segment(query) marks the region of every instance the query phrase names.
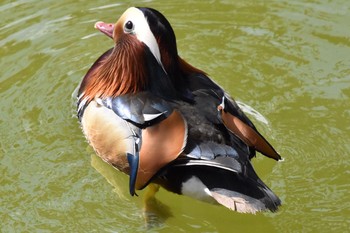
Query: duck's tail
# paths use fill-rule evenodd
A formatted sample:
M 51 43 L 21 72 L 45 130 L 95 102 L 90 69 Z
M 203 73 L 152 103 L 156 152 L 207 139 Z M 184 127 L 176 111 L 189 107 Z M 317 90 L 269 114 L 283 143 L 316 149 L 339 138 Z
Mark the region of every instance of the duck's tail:
M 255 213 L 269 210 L 273 212 L 277 211 L 281 203 L 280 199 L 271 191 L 267 185 L 262 182 L 255 172 L 249 161 L 244 164 L 238 163 L 232 163 L 228 165 L 227 161 L 223 164 L 223 160 L 233 160 L 227 157 L 220 160 L 215 159 L 210 161 L 189 159 L 179 159 L 164 169 L 155 181 L 168 190 L 179 194 L 183 194 L 204 201 L 216 202 L 232 210 L 242 213 Z

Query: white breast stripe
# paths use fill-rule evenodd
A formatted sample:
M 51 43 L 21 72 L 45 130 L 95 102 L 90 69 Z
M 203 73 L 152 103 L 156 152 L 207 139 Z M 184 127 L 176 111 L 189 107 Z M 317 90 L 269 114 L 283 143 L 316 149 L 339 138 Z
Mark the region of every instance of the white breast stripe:
M 87 100 L 86 96 L 85 98 L 81 100 L 82 96 L 83 98 L 84 92 L 78 97 L 78 101 L 80 101 L 77 111 L 79 112 L 85 105 L 87 101 Z
M 166 111 L 158 114 L 143 114 L 144 119 L 145 121 L 149 121 L 153 120 L 157 118 L 165 113 L 166 113 Z

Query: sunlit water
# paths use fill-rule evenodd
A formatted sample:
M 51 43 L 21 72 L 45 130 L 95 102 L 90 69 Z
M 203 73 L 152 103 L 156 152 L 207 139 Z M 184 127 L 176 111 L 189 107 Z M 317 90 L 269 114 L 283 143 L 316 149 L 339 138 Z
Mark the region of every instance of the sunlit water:
M 0 25 L 0 157 L 1 161 L 0 194 L 1 232 L 134 232 L 147 230 L 155 232 L 345 232 L 350 229 L 350 194 L 349 176 L 350 132 L 350 36 L 349 32 L 350 12 L 350 2 L 346 0 L 322 1 L 213 1 L 209 3 L 189 1 L 148 1 L 132 4 L 113 1 L 0 1 L 1 20 Z M 114 22 L 126 8 L 133 5 L 150 6 L 162 11 L 171 22 L 177 35 L 180 55 L 194 65 L 206 71 L 234 97 L 247 107 L 248 113 L 261 131 L 284 157 L 284 161 L 276 163 L 259 155 L 253 162 L 259 175 L 282 199 L 283 205 L 279 212 L 253 215 L 237 214 L 222 207 L 206 204 L 161 190 L 157 196 L 159 200 L 149 206 L 155 213 L 146 225 L 143 198 L 145 191 L 139 192 L 140 197 L 130 197 L 127 192 L 127 177 L 102 163 L 89 148 L 81 132 L 75 113 L 73 91 L 93 61 L 103 52 L 112 46 L 112 41 L 92 28 L 95 21 L 101 20 Z

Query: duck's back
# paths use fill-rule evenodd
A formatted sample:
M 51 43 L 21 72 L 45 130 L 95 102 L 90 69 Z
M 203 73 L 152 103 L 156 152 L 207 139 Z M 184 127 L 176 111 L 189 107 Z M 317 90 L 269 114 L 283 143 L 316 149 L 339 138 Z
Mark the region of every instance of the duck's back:
M 153 181 L 161 185 L 168 190 L 176 193 L 190 196 L 205 201 L 217 202 L 233 210 L 240 212 L 254 213 L 268 209 L 272 211 L 276 211 L 281 202 L 277 196 L 261 181 L 255 172 L 250 162 L 250 158 L 255 154 L 254 148 L 250 147 L 229 129 L 225 125 L 222 119 L 218 107 L 224 100 L 229 105 L 230 111 L 238 117 L 254 130 L 256 130 L 254 126 L 234 102 L 226 97 L 224 91 L 203 74 L 196 77 L 192 77 L 192 85 L 189 85 L 193 94 L 194 102 L 176 101 L 170 104 L 181 113 L 186 121 L 188 129 L 186 146 L 182 154 L 174 161 L 161 170 L 155 177 Z

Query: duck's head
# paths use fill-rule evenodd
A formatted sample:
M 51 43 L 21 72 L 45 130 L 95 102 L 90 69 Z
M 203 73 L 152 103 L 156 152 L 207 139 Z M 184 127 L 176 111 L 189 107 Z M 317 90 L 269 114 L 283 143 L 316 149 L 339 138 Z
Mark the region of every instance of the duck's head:
M 114 41 L 114 47 L 101 56 L 90 69 L 83 81 L 79 91 L 79 95 L 83 93 L 88 102 L 92 100 L 95 96 L 103 97 L 114 96 L 142 91 L 150 91 L 154 94 L 168 99 L 179 98 L 186 100 L 192 101 L 192 97 L 186 86 L 186 76 L 195 73 L 200 73 L 204 74 L 204 72 L 190 65 L 178 56 L 175 34 L 169 22 L 159 11 L 149 8 L 131 7 L 123 13 L 116 23 L 112 23 L 96 22 L 95 27 Z
M 164 68 L 167 73 L 171 73 L 172 67 L 177 58 L 177 50 L 175 34 L 168 20 L 157 10 L 149 8 L 141 8 L 131 7 L 125 11 L 115 24 L 100 22 L 95 23 L 95 28 L 99 30 L 114 40 L 116 46 L 124 46 L 125 49 L 130 49 L 133 47 L 141 45 L 147 47 L 156 59 L 160 66 Z
M 163 97 L 175 98 L 181 95 L 181 91 L 184 87 L 183 82 L 184 77 L 180 62 L 185 63 L 178 57 L 175 34 L 168 20 L 161 13 L 154 9 L 131 7 L 125 11 L 115 24 L 111 23 L 97 22 L 94 27 L 114 40 L 114 48 L 106 54 L 100 64 L 90 76 L 97 76 L 96 81 L 96 85 L 89 85 L 94 88 L 95 93 L 89 95 L 100 94 L 103 96 L 115 96 L 128 93 L 135 93 L 139 91 L 148 90 Z M 106 80 L 105 84 L 102 80 Z

